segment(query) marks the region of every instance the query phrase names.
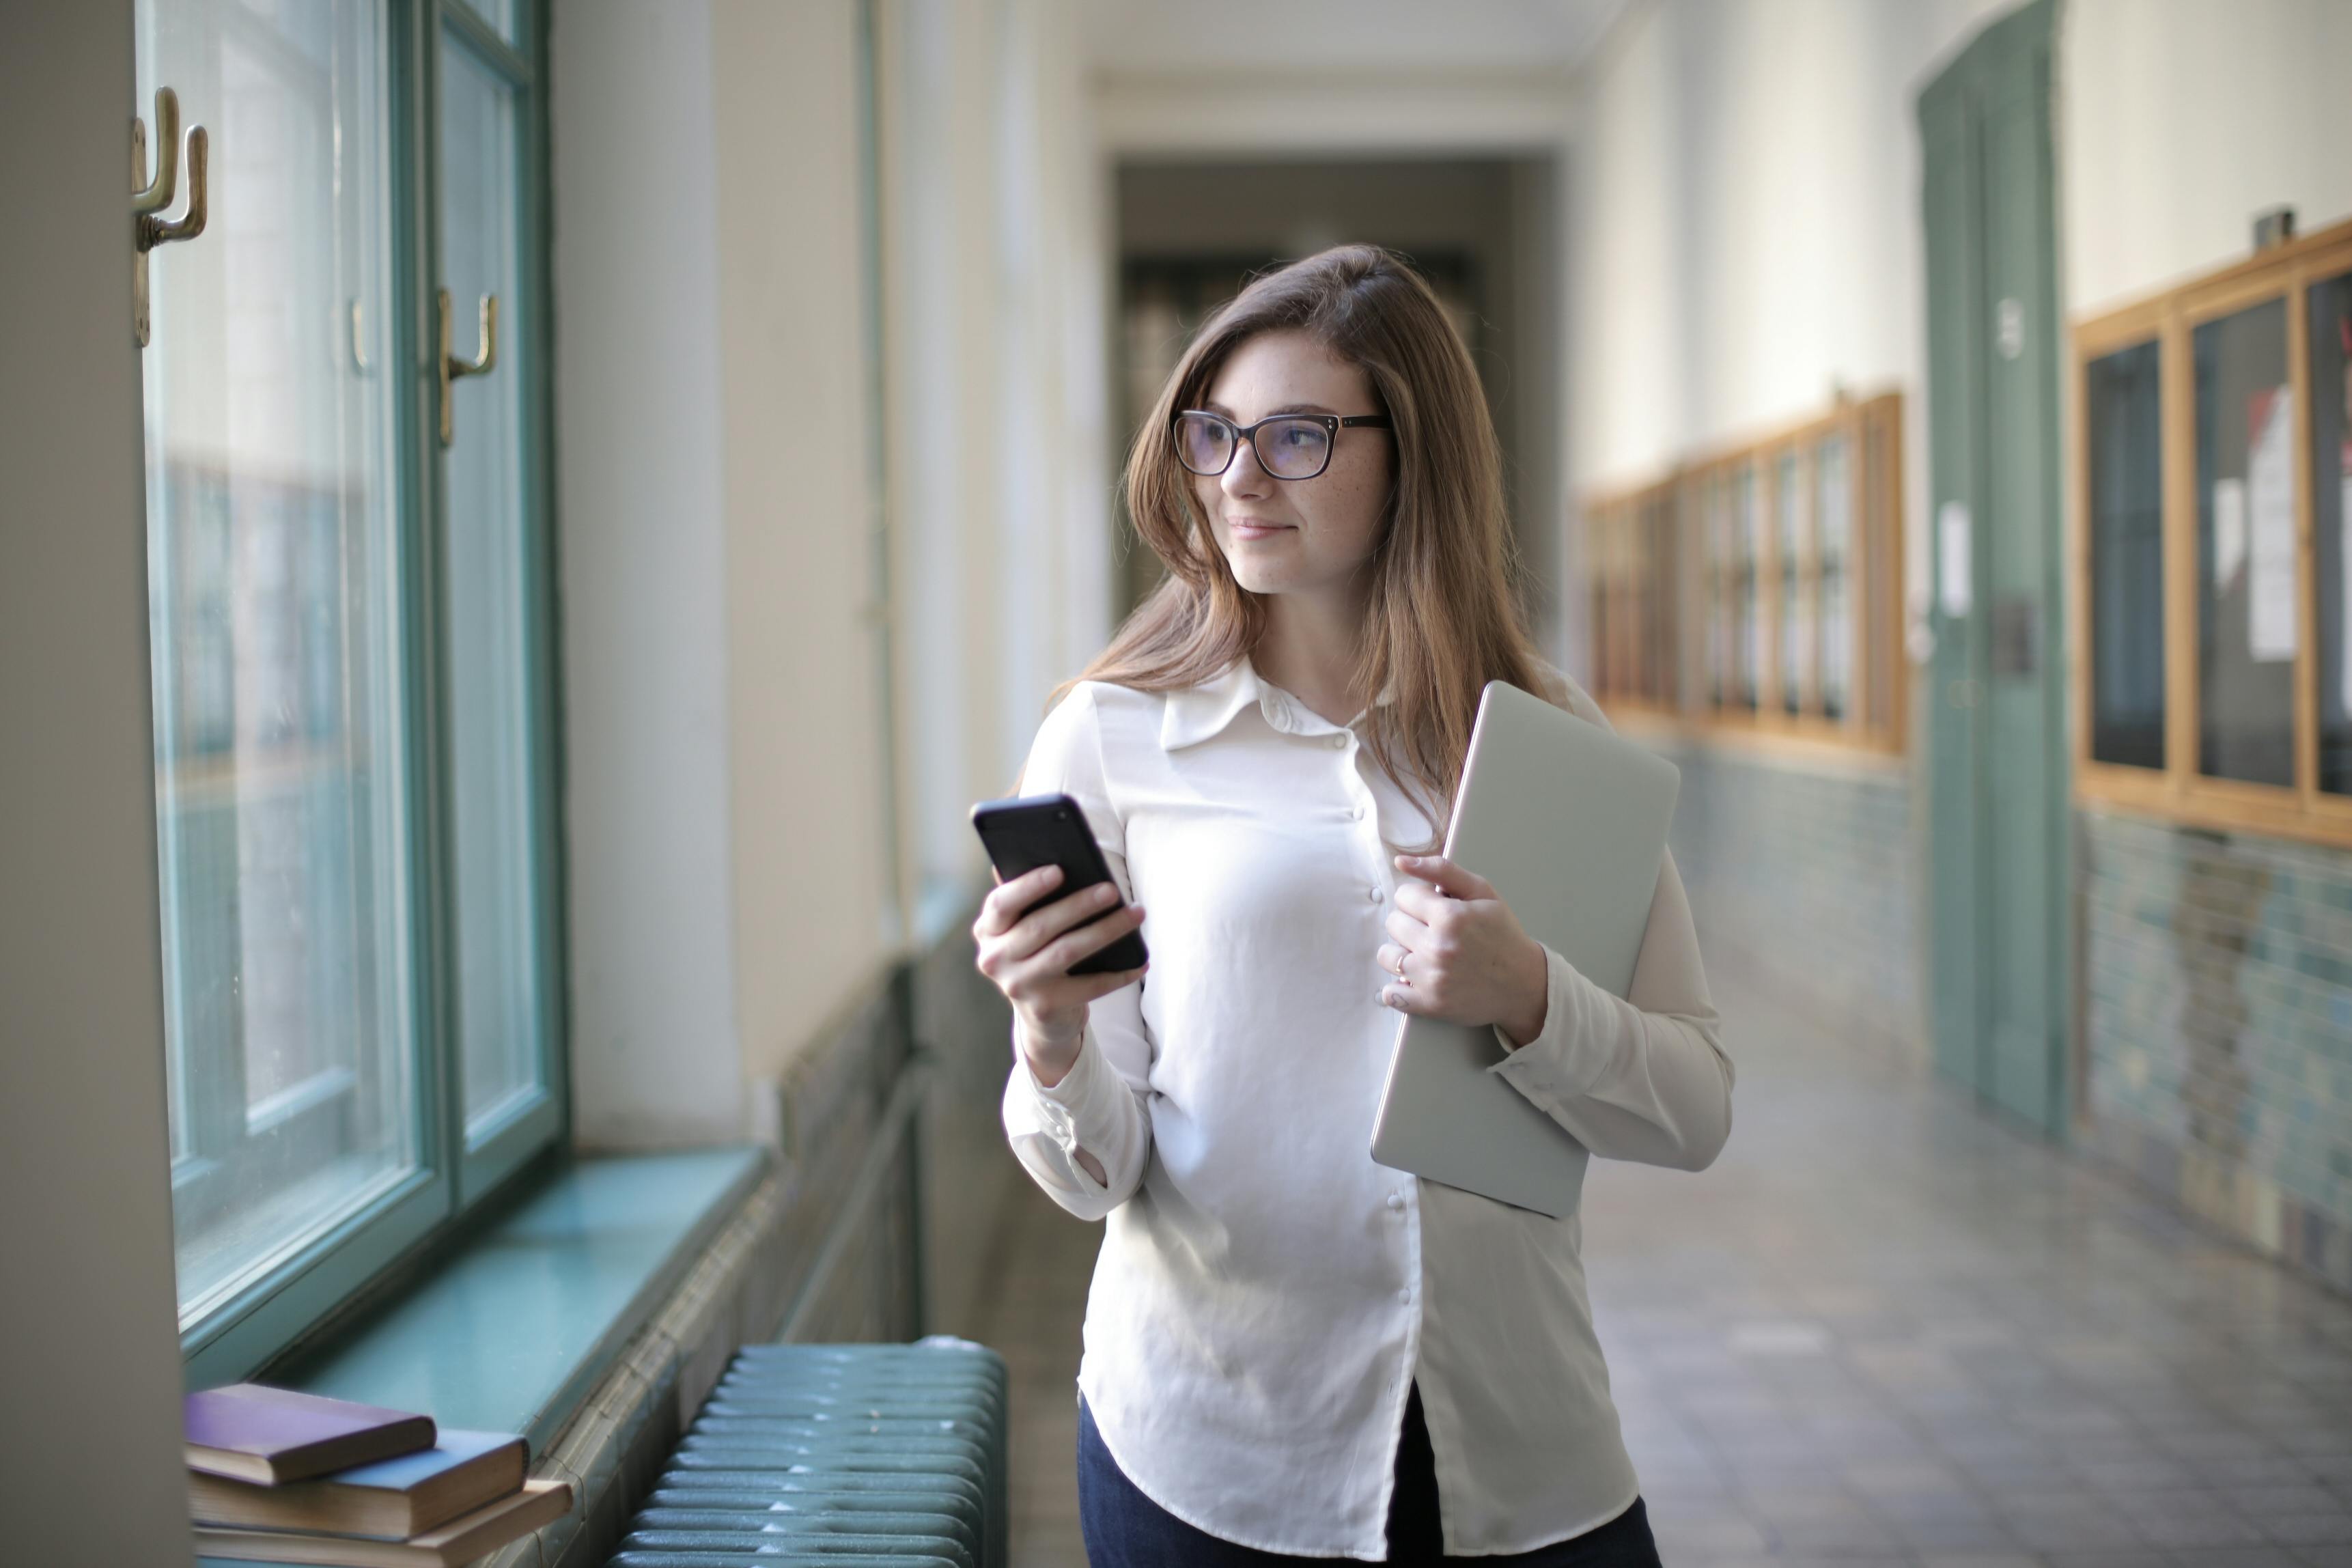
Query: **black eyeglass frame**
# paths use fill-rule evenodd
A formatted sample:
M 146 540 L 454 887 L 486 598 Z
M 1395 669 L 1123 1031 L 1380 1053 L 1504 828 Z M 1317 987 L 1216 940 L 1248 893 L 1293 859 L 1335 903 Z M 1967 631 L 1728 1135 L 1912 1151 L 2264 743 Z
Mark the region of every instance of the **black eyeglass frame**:
M 1287 482 L 1302 482 L 1318 477 L 1327 470 L 1336 447 L 1337 432 L 1343 427 L 1394 428 L 1391 416 L 1380 414 L 1346 416 L 1309 413 L 1276 414 L 1244 427 L 1208 410 L 1180 410 L 1171 419 L 1170 433 L 1180 466 L 1200 477 L 1219 477 L 1230 468 L 1244 441 L 1248 442 L 1259 466 L 1269 477 Z M 1297 421 L 1323 426 L 1328 439 L 1321 464 L 1312 473 L 1294 476 L 1276 473 L 1255 450 L 1255 435 L 1271 424 Z M 1213 472 L 1194 468 L 1185 459 L 1183 443 L 1179 433 L 1183 421 L 1189 417 L 1211 420 L 1223 426 L 1232 437 L 1226 463 Z

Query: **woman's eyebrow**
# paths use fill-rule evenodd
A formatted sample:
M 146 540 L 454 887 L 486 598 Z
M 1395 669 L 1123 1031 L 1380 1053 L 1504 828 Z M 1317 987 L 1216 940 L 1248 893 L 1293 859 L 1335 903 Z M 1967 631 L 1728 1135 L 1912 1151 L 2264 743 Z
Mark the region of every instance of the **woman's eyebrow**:
M 1307 403 L 1295 403 L 1268 410 L 1262 417 L 1269 418 L 1296 414 L 1330 415 L 1337 411 L 1319 404 Z M 1204 401 L 1199 406 L 1202 411 L 1213 413 L 1237 424 L 1243 423 L 1230 407 L 1213 399 Z

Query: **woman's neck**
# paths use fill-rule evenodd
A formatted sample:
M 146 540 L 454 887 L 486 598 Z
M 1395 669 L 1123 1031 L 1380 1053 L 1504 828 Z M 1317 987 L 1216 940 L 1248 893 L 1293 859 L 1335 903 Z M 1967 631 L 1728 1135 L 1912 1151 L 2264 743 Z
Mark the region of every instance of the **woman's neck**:
M 1354 689 L 1366 618 L 1366 594 L 1353 589 L 1331 594 L 1286 594 L 1269 595 L 1265 629 L 1251 658 L 1258 675 L 1296 697 L 1313 711 L 1335 724 L 1345 724 L 1363 708 L 1366 695 Z

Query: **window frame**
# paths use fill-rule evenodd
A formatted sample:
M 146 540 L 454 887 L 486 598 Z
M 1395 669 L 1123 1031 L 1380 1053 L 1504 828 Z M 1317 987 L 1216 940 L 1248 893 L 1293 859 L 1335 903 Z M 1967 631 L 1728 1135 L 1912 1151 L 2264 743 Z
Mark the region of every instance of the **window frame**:
M 403 367 L 409 385 L 394 400 L 394 473 L 401 720 L 407 736 L 403 768 L 410 1036 L 404 1043 L 415 1087 L 416 1166 L 184 1327 L 180 1342 L 191 1386 L 244 1379 L 284 1356 L 400 1264 L 458 1227 L 485 1200 L 562 1142 L 569 1130 L 568 983 L 562 835 L 562 758 L 554 542 L 546 0 L 512 0 L 513 41 L 463 0 L 384 0 L 390 195 L 391 363 Z M 454 790 L 442 531 L 447 526 L 446 456 L 437 440 L 436 310 L 440 247 L 439 52 L 446 35 L 515 87 L 524 101 L 516 149 L 518 273 L 527 299 L 501 302 L 502 317 L 530 351 L 519 360 L 521 443 L 524 624 L 520 630 L 528 712 L 534 962 L 539 992 L 538 1089 L 467 1141 L 456 994 L 457 932 L 449 807 Z M 194 1151 L 173 1163 L 174 1196 L 208 1174 Z
M 1900 656 L 1903 568 L 1902 394 L 1890 390 L 1862 399 L 1842 398 L 1829 412 L 1806 417 L 1747 442 L 1677 462 L 1646 483 L 1596 494 L 1582 508 L 1590 547 L 1593 694 L 1613 711 L 1768 749 L 1902 755 L 1907 749 L 1907 679 Z M 1846 683 L 1839 716 L 1823 710 L 1819 457 L 1831 437 L 1844 441 L 1848 513 L 1842 564 L 1848 613 Z M 1811 521 L 1796 541 L 1796 595 L 1808 615 L 1795 714 L 1784 707 L 1790 605 L 1783 584 L 1782 471 L 1792 461 L 1796 493 Z M 1667 625 L 1654 637 L 1636 636 L 1629 607 L 1643 603 L 1666 605 Z M 1741 507 L 1743 479 L 1756 518 L 1751 552 Z M 1752 576 L 1753 626 L 1742 612 Z
M 2078 317 L 2070 326 L 2067 414 L 2070 430 L 2066 509 L 2070 748 L 2075 800 L 2198 827 L 2242 831 L 2352 847 L 2352 798 L 2318 789 L 2318 579 L 2311 458 L 2314 434 L 2309 334 L 2309 289 L 2352 270 L 2352 221 L 2291 240 L 2119 308 Z M 2198 771 L 2202 695 L 2199 680 L 2198 530 L 2194 332 L 2205 324 L 2277 299 L 2285 301 L 2288 378 L 2296 406 L 2290 434 L 2294 503 L 2297 638 L 2292 673 L 2294 784 L 2280 785 L 2210 776 Z M 2164 766 L 2158 770 L 2093 758 L 2091 493 L 2088 411 L 2089 366 L 2109 354 L 2152 342 L 2158 344 L 2165 674 Z

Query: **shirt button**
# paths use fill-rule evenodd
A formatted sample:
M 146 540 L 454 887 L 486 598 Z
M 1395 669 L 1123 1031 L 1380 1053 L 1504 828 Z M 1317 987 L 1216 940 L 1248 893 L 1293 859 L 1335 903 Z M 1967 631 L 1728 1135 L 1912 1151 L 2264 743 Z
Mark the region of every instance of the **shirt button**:
M 1412 1299 L 1412 1290 L 1409 1288 L 1399 1289 L 1398 1298 L 1401 1303 L 1410 1304 Z
M 1389 1195 L 1387 1202 L 1388 1207 L 1392 1211 L 1401 1211 L 1404 1206 L 1404 1201 L 1402 1194 L 1393 1193 Z
M 1368 888 L 1368 901 L 1378 904 L 1382 899 L 1382 889 L 1377 885 Z
M 1348 736 L 1344 733 L 1336 733 L 1330 736 L 1330 743 L 1335 749 L 1343 748 L 1348 744 Z
M 1350 820 L 1360 820 L 1364 816 L 1364 807 L 1358 805 L 1349 809 L 1348 816 Z

